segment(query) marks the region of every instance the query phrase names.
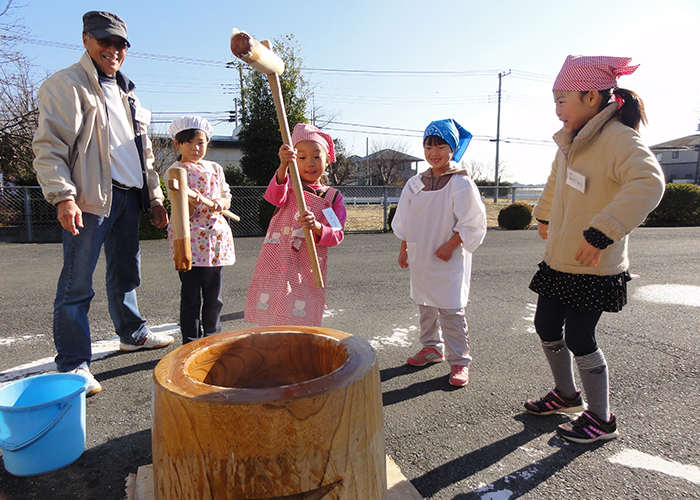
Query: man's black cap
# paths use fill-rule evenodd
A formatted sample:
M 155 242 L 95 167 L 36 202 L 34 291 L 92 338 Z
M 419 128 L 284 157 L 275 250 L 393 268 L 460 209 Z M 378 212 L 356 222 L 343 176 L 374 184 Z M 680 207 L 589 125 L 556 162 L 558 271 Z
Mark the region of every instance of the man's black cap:
M 127 27 L 125 22 L 118 16 L 109 12 L 103 11 L 89 11 L 83 15 L 83 33 L 87 34 L 97 39 L 106 38 L 110 36 L 117 36 L 123 38 L 129 47 L 130 45 L 127 38 Z

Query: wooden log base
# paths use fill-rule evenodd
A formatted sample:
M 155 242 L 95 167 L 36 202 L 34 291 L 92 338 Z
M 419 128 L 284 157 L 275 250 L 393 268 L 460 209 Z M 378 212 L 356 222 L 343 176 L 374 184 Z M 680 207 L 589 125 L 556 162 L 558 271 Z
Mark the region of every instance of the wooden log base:
M 207 337 L 180 347 L 163 358 L 154 370 L 154 398 L 153 449 L 155 494 L 157 499 L 233 499 L 322 498 L 326 500 L 384 500 L 386 496 L 386 467 L 379 372 L 374 351 L 366 341 L 343 332 L 320 328 L 290 326 L 246 329 Z
M 386 458 L 387 476 L 387 493 L 386 500 L 423 500 L 423 498 L 408 479 L 404 476 L 399 468 L 393 460 L 387 454 Z M 125 484 L 126 500 L 155 500 L 153 477 L 153 464 L 148 465 L 139 467 L 137 473 L 130 473 L 125 480 Z

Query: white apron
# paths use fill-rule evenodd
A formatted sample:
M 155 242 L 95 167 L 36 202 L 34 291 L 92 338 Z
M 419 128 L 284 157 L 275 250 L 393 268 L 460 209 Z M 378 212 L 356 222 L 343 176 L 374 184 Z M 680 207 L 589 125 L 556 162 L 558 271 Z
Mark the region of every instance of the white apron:
M 445 262 L 434 255 L 437 249 L 454 235 L 459 222 L 455 212 L 454 196 L 470 196 L 458 185 L 460 176 L 454 175 L 445 187 L 437 191 L 424 191 L 420 176 L 416 176 L 409 180 L 402 195 L 403 207 L 397 208 L 397 215 L 401 220 L 403 238 L 406 242 L 411 280 L 411 297 L 417 304 L 447 309 L 455 309 L 465 307 L 468 299 L 471 268 L 471 253 L 466 250 L 463 242 L 454 251 L 449 261 Z M 458 214 L 463 219 L 476 221 L 481 218 L 483 207 L 476 199 L 465 214 Z M 482 233 L 479 238 L 479 244 L 483 238 Z

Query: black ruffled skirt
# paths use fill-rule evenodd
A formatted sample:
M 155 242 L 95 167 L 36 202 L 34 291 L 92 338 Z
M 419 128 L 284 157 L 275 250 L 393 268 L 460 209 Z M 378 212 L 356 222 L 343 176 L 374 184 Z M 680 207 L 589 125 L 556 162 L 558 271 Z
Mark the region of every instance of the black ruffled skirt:
M 546 297 L 559 300 L 563 303 L 582 310 L 595 311 L 618 312 L 627 302 L 627 282 L 632 280 L 628 271 L 615 275 L 604 275 L 573 274 L 558 271 L 549 267 L 544 261 L 539 264 L 539 269 L 532 279 L 529 288 L 535 292 Z

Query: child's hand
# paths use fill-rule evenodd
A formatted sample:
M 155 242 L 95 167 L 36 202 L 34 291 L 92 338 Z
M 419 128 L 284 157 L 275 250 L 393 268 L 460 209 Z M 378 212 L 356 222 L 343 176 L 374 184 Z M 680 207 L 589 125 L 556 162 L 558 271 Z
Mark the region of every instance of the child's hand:
M 407 250 L 403 248 L 402 248 L 399 253 L 398 262 L 399 266 L 403 269 L 405 269 L 409 267 Z
M 228 209 L 230 205 L 229 200 L 226 198 L 212 198 L 211 200 L 214 205 L 210 208 L 212 212 L 220 212 L 220 211 Z
M 189 197 L 189 202 L 190 204 L 195 206 L 200 204 L 202 199 L 202 196 L 200 192 L 193 190 L 191 191 L 196 195 L 193 197 Z
M 597 266 L 602 250 L 597 248 L 593 246 L 584 239 L 580 245 L 575 257 L 577 262 L 582 265 L 588 267 L 594 266 L 593 267 Z
M 193 197 L 188 196 L 188 204 L 189 216 L 191 217 L 197 212 L 197 207 L 201 204 L 202 196 L 198 191 L 193 190 L 191 191 L 196 195 Z
M 211 200 L 213 204 L 210 208 L 209 206 L 211 212 L 219 212 L 224 209 L 223 207 L 219 202 L 219 200 L 215 199 L 211 199 Z
M 322 228 L 321 224 L 317 222 L 313 213 L 307 210 L 307 211 L 300 215 L 297 220 L 303 228 L 307 228 L 312 230 L 315 233 L 320 235 Z
M 437 249 L 434 253 L 436 257 L 446 262 L 449 261 L 454 251 L 462 242 L 461 238 L 458 233 L 454 233 L 452 237 L 446 242 Z
M 439 247 L 434 253 L 436 257 L 444 261 L 449 261 L 453 253 L 455 247 L 450 244 L 450 242 L 447 242 Z
M 541 238 L 545 240 L 547 239 L 548 235 L 548 229 L 549 225 L 538 221 L 537 226 L 538 233 Z
M 281 168 L 282 166 L 286 167 L 292 161 L 296 159 L 296 150 L 289 145 L 283 144 L 280 148 L 278 155 L 279 155 L 281 162 Z

